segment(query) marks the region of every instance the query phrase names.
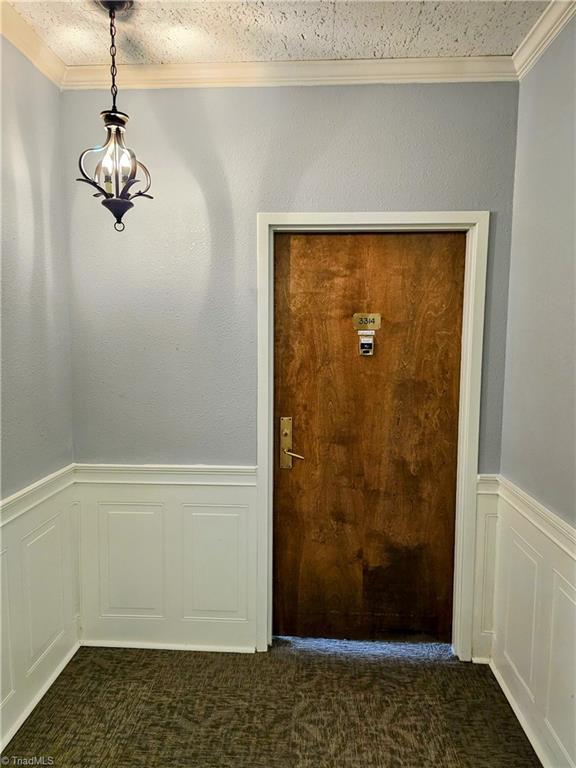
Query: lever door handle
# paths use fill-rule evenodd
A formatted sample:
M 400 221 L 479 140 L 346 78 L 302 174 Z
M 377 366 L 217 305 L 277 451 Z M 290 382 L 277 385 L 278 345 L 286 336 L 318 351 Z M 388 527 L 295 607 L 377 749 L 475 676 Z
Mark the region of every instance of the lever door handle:
M 292 469 L 294 458 L 304 460 L 303 456 L 292 451 L 292 417 L 288 416 L 284 416 L 280 418 L 280 440 L 279 465 L 281 469 Z
M 284 447 L 283 452 L 283 453 L 292 457 L 304 460 L 304 456 L 298 454 L 291 451 Z

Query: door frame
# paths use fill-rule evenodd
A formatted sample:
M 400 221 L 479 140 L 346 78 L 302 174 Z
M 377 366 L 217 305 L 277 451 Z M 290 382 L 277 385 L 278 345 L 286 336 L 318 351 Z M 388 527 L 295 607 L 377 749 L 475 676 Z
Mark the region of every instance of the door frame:
M 273 573 L 272 569 L 274 405 L 274 232 L 400 232 L 465 231 L 466 235 L 458 431 L 453 619 L 452 644 L 455 654 L 463 661 L 471 661 L 476 537 L 476 489 L 477 485 L 485 296 L 489 222 L 489 211 L 428 212 L 257 213 L 258 309 L 257 485 L 258 546 L 257 565 L 257 650 L 266 651 L 272 639 Z

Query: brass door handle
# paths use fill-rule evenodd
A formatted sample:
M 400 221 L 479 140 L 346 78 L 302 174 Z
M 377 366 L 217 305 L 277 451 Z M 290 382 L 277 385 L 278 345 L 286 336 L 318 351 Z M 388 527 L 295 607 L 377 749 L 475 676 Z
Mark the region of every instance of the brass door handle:
M 292 457 L 304 460 L 304 456 L 298 454 L 291 451 L 284 447 L 283 452 L 283 453 Z
M 279 465 L 281 469 L 292 469 L 293 462 L 293 458 L 304 460 L 303 456 L 292 451 L 292 417 L 288 416 L 280 417 L 280 440 Z

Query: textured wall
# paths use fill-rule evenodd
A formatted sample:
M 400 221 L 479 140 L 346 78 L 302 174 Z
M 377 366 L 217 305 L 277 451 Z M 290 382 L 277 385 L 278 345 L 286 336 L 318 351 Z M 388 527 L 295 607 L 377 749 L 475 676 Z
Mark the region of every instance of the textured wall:
M 576 346 L 575 284 L 576 272 L 575 211 L 576 139 L 576 23 L 575 19 L 562 33 L 522 82 L 520 91 L 508 329 L 502 456 L 502 473 L 568 520 L 576 522 L 575 486 L 576 392 L 574 357 Z
M 255 463 L 256 452 L 256 215 L 258 211 L 492 209 L 481 432 L 481 471 L 499 470 L 506 315 L 517 101 L 516 84 L 456 85 L 177 90 L 121 93 L 119 105 L 132 116 L 126 139 L 152 171 L 154 201 L 141 200 L 127 216 L 125 233 L 114 233 L 111 218 L 83 185 L 73 183 L 77 153 L 104 137 L 97 113 L 109 104 L 106 92 L 67 92 L 63 96 L 67 126 L 65 175 L 69 197 L 69 229 L 73 282 L 73 339 L 76 459 L 83 462 L 214 463 Z
M 71 422 L 69 296 L 63 232 L 64 205 L 62 195 L 63 183 L 60 159 L 60 114 L 61 100 L 59 91 L 8 43 L 1 37 L 2 73 L 2 479 L 2 497 L 72 462 L 72 427 Z

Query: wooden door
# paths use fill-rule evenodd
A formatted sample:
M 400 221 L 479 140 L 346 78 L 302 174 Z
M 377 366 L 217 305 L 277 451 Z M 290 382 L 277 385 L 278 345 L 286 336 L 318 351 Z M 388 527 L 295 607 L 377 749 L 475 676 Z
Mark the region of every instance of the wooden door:
M 274 519 L 274 634 L 366 639 L 423 636 L 449 642 L 451 635 L 460 355 L 465 249 L 465 233 L 283 233 L 275 235 L 275 430 Z M 353 313 L 381 313 L 381 328 L 375 331 L 375 355 L 363 358 L 358 352 L 358 334 L 353 325 Z M 279 419 L 285 415 L 293 418 L 293 451 L 305 457 L 293 460 L 293 469 L 279 469 Z

